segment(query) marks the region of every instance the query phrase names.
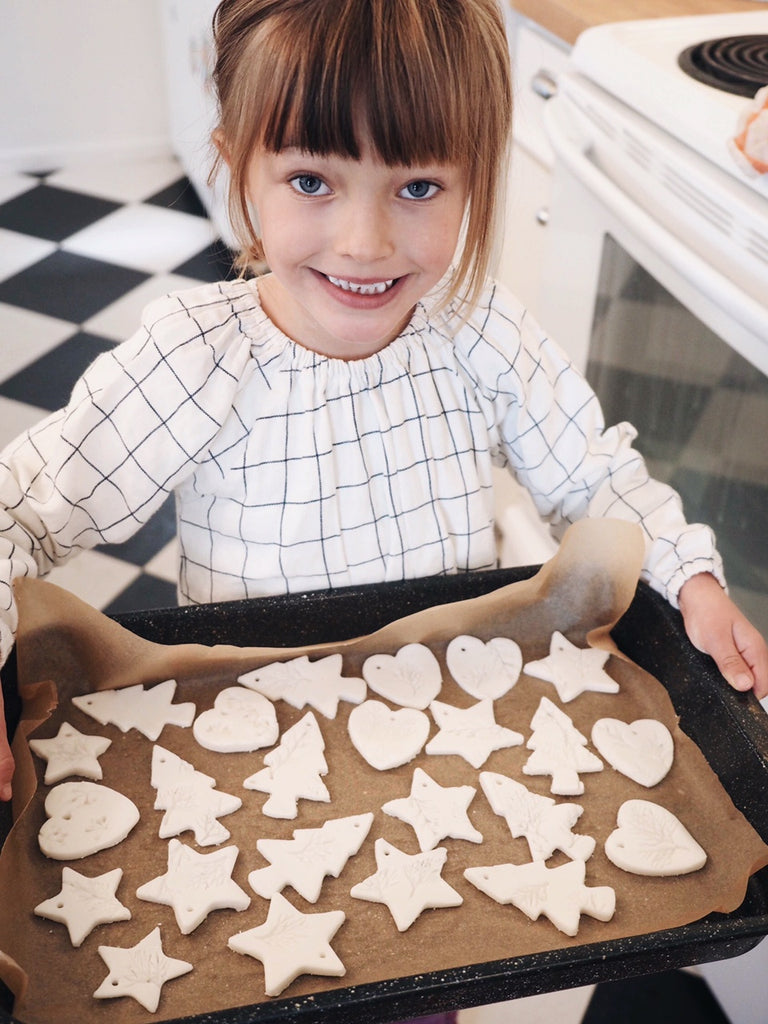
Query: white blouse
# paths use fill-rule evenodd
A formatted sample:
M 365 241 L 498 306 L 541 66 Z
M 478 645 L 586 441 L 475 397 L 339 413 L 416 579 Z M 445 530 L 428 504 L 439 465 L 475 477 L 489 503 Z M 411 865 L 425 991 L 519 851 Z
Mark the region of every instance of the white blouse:
M 355 361 L 327 358 L 295 344 L 275 327 L 261 308 L 255 280 L 204 285 L 162 298 L 147 307 L 142 327 L 131 339 L 99 357 L 75 386 L 70 402 L 8 447 L 0 456 L 0 653 L 6 656 L 16 624 L 10 579 L 23 574 L 41 575 L 79 550 L 124 540 L 145 524 L 173 490 L 177 499 L 180 601 L 196 603 L 490 568 L 496 563 L 491 466 L 505 464 L 530 492 L 541 515 L 557 527 L 586 516 L 617 516 L 641 523 L 648 541 L 644 574 L 672 603 L 685 580 L 699 571 L 723 572 L 710 529 L 685 523 L 676 492 L 650 478 L 640 455 L 631 447 L 636 431 L 625 422 L 606 429 L 598 401 L 586 382 L 514 298 L 493 282 L 468 320 L 449 310 L 431 315 L 420 304 L 403 334 L 376 355 Z

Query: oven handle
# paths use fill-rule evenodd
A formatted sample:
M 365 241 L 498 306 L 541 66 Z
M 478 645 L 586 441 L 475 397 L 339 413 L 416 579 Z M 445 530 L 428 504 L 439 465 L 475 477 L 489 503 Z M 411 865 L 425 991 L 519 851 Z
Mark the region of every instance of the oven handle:
M 727 311 L 731 318 L 760 339 L 768 340 L 768 307 L 760 303 L 715 269 L 630 199 L 613 181 L 599 170 L 586 156 L 591 141 L 584 135 L 577 141 L 571 137 L 558 116 L 559 107 L 563 101 L 561 97 L 553 97 L 544 107 L 544 117 L 547 134 L 556 156 L 570 173 L 585 187 L 640 241 L 657 253 L 663 254 L 664 261 L 685 280 L 719 307 Z

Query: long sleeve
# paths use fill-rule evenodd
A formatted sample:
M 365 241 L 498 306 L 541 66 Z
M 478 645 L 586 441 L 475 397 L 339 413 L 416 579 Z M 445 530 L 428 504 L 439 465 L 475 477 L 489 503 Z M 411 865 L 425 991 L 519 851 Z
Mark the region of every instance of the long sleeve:
M 722 563 L 712 530 L 704 525 L 687 523 L 678 493 L 649 475 L 643 456 L 633 446 L 637 433 L 627 422 L 606 426 L 599 401 L 588 383 L 534 320 L 500 289 L 490 302 L 482 319 L 485 350 L 476 342 L 472 350 L 473 367 L 482 366 L 481 390 L 490 404 L 488 416 L 494 418 L 501 458 L 529 491 L 540 514 L 560 533 L 568 524 L 582 518 L 615 517 L 637 522 L 645 534 L 646 552 L 643 576 L 675 606 L 679 590 L 689 577 L 704 571 L 711 572 L 724 584 Z
M 67 407 L 52 414 L 0 453 L 0 658 L 6 659 L 17 626 L 11 580 L 23 575 L 42 575 L 75 553 L 102 543 L 123 542 L 145 524 L 205 450 L 230 408 L 249 349 L 237 331 L 219 331 L 213 339 L 201 334 L 195 317 L 181 307 L 179 298 L 166 298 L 149 307 L 142 327 L 132 339 L 99 357 L 76 384 Z

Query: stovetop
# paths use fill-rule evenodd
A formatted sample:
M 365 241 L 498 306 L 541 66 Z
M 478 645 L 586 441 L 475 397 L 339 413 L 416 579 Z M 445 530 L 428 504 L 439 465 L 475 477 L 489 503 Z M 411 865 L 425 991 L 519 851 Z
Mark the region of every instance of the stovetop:
M 578 38 L 572 52 L 571 67 L 650 121 L 764 195 L 768 195 L 766 176 L 749 181 L 735 163 L 728 149 L 728 142 L 737 134 L 740 117 L 752 106 L 754 94 L 762 84 L 768 83 L 768 52 L 754 43 L 754 37 L 768 37 L 768 8 L 751 12 L 609 23 L 588 29 Z M 720 58 L 725 50 L 736 51 L 752 80 L 736 93 L 725 91 L 720 84 L 714 85 L 697 71 L 696 77 L 681 67 L 681 62 L 701 62 L 701 44 L 707 44 Z M 738 36 L 742 42 L 732 42 Z
M 746 34 L 705 40 L 689 46 L 678 55 L 678 65 L 687 74 L 696 80 L 720 90 L 752 99 L 758 90 L 768 83 L 768 34 Z

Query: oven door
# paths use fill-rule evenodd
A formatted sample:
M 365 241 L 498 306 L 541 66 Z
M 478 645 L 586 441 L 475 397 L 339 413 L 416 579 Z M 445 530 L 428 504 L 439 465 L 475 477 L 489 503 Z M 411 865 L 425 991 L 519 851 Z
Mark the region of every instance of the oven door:
M 639 430 L 637 446 L 646 457 L 651 474 L 675 487 L 682 496 L 688 520 L 706 522 L 715 528 L 733 598 L 768 636 L 768 403 L 768 308 L 711 265 L 706 248 L 690 249 L 614 183 L 590 157 L 590 143 L 565 104 L 555 98 L 547 106 L 548 130 L 557 156 L 553 198 L 549 220 L 548 259 L 539 309 L 543 325 L 583 370 L 602 402 L 607 423 L 628 420 Z

